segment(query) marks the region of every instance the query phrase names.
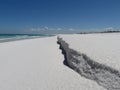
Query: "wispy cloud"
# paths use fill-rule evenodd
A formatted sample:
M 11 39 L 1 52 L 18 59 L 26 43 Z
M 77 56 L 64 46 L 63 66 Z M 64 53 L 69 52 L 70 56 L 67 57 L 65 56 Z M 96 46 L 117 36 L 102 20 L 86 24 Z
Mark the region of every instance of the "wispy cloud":
M 114 30 L 114 28 L 112 27 L 108 27 L 103 30 L 110 31 Z
M 43 26 L 39 27 L 33 27 L 26 30 L 26 32 L 31 33 L 74 33 L 79 32 L 79 30 L 72 28 L 66 28 L 56 27 L 52 27 Z
M 32 28 L 28 29 L 32 32 L 34 32 L 45 31 L 50 30 L 48 31 L 53 30 L 59 31 L 63 30 L 65 29 L 60 28 L 50 28 L 46 26 L 42 27 Z
M 71 31 L 74 31 L 76 29 L 71 28 L 67 30 Z
M 42 28 L 44 29 L 42 30 L 48 30 L 50 29 L 46 26 Z
M 55 30 L 64 30 L 62 28 L 58 28 Z
M 32 28 L 29 29 L 30 31 L 34 32 L 45 31 L 50 29 L 46 26 L 44 27 Z

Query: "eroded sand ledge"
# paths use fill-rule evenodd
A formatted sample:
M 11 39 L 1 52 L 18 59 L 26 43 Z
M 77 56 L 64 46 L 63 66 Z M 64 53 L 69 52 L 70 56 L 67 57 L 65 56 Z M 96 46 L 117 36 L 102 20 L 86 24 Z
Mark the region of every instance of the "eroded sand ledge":
M 93 60 L 89 57 L 86 55 L 82 53 L 77 52 L 77 51 L 72 48 L 69 47 L 69 43 L 64 40 L 65 39 L 60 36 L 58 36 L 58 43 L 59 43 L 62 50 L 63 51 L 66 58 L 67 63 L 69 67 L 70 67 L 76 71 L 81 75 L 87 78 L 95 81 L 100 85 L 109 90 L 120 90 L 120 73 L 119 71 L 114 69 L 111 67 L 109 67 L 103 64 L 101 64 Z

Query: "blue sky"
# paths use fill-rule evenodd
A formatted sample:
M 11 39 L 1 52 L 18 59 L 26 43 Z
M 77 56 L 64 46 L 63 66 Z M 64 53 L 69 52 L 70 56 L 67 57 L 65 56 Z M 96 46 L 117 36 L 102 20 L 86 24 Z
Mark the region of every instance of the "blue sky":
M 51 32 L 57 30 L 58 32 L 63 30 L 74 31 L 84 31 L 101 30 L 107 28 L 114 29 L 112 28 L 119 29 L 120 27 L 120 0 L 0 0 L 0 33 L 35 33 Z

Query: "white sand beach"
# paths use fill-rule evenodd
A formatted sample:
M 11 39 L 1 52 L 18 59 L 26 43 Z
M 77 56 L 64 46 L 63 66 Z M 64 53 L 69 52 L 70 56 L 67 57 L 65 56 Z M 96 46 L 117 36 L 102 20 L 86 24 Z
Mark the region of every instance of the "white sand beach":
M 51 37 L 35 39 L 25 40 L 10 42 L 0 43 L 0 90 L 107 90 L 105 89 L 97 84 L 97 83 L 93 81 L 80 76 L 80 75 L 73 70 L 69 68 L 63 64 L 64 58 L 62 54 L 61 53 L 61 49 L 60 51 L 59 46 L 57 43 L 57 37 L 55 36 L 56 37 Z M 77 38 L 75 39 L 80 39 L 76 36 Z

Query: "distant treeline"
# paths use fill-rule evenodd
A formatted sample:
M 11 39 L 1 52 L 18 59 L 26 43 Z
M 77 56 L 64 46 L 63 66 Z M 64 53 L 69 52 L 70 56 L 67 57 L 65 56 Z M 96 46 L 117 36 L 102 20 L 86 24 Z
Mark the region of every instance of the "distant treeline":
M 120 33 L 120 31 L 119 30 L 115 30 L 111 31 L 113 30 L 109 30 L 107 31 L 95 32 L 81 32 L 77 34 L 88 34 L 101 33 Z

